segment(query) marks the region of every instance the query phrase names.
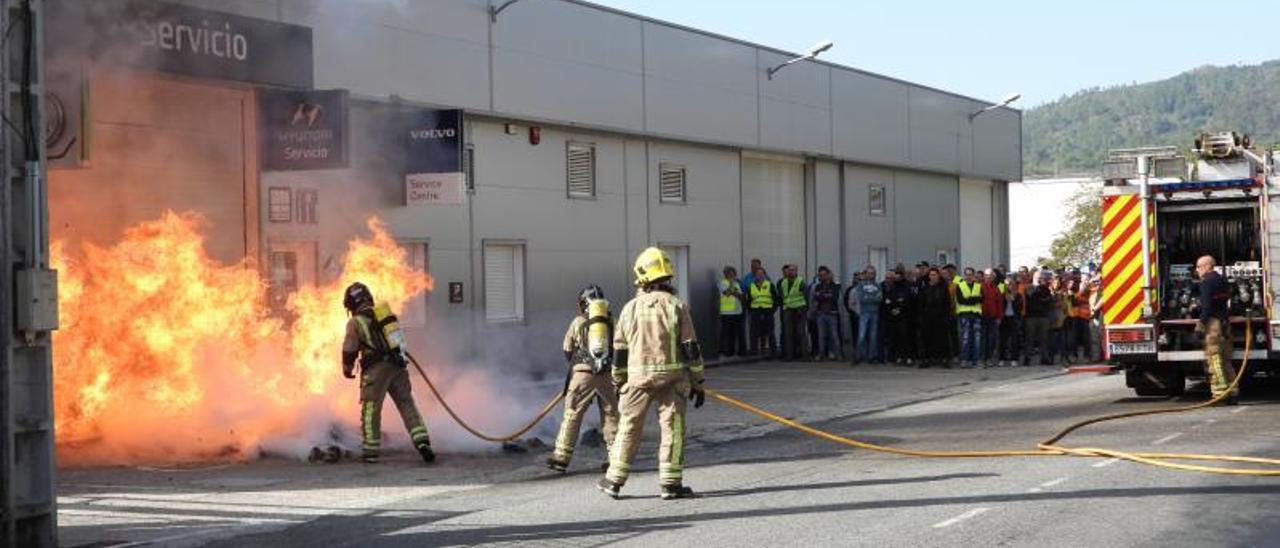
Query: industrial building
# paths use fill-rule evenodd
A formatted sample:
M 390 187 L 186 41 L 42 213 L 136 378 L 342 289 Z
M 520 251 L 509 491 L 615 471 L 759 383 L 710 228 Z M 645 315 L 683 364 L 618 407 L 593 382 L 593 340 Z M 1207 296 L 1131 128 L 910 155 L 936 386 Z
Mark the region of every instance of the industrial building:
M 818 60 L 795 63 L 771 74 L 768 70 L 800 55 L 575 0 L 524 0 L 495 13 L 500 2 L 484 0 L 380 1 L 294 0 L 62 2 L 51 2 L 46 26 L 47 42 L 50 87 L 65 122 L 62 143 L 50 143 L 51 162 L 49 187 L 52 238 L 110 243 L 124 228 L 170 209 L 198 211 L 208 219 L 212 255 L 228 262 L 250 259 L 279 296 L 300 285 L 330 280 L 351 236 L 364 233 L 365 217 L 376 214 L 436 281 L 437 289 L 402 314 L 410 328 L 484 340 L 497 333 L 543 343 L 516 349 L 524 361 L 552 360 L 578 288 L 596 282 L 617 302 L 629 294 L 630 263 L 639 250 L 655 244 L 671 251 L 700 331 L 715 339 L 715 281 L 722 267 L 760 258 L 775 276 L 783 263 L 796 263 L 803 276 L 829 264 L 842 281 L 860 267 L 927 260 L 982 266 L 1009 260 L 1007 181 L 1020 179 L 1020 112 L 1006 107 L 971 116 L 991 103 Z

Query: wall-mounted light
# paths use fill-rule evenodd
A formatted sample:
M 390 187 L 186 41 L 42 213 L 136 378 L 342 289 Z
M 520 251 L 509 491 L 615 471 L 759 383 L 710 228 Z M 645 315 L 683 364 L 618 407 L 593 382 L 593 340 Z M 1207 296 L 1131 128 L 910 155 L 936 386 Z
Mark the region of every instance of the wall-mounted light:
M 816 58 L 820 54 L 832 48 L 834 44 L 830 41 L 824 41 L 813 46 L 807 54 L 791 59 L 779 65 L 772 67 L 767 70 L 767 78 L 771 81 L 773 74 L 790 65 L 799 62 Z
M 522 0 L 508 0 L 497 6 L 489 5 L 489 12 L 491 19 L 491 23 L 496 23 L 499 14 L 504 10 Z
M 973 112 L 968 115 L 969 120 L 971 121 L 978 116 L 982 114 L 999 108 L 1006 107 L 1021 97 L 1020 93 L 1010 93 L 999 103 L 991 105 L 977 111 Z

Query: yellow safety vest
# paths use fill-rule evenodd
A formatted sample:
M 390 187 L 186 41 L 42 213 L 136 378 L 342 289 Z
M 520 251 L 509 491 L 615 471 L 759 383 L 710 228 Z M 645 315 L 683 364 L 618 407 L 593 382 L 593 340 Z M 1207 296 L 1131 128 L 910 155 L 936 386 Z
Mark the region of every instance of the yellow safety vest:
M 957 298 L 956 315 L 968 313 L 982 315 L 981 283 L 975 282 L 971 284 L 961 280 L 957 285 Z
M 772 283 L 768 280 L 764 280 L 762 286 L 755 283 L 750 285 L 750 307 L 753 309 L 772 309 L 774 304 L 773 297 Z
M 806 305 L 805 297 L 802 291 L 803 280 L 798 277 L 792 280 L 784 279 L 780 281 L 780 285 L 782 292 L 783 308 L 789 310 L 801 308 Z
M 730 289 L 738 287 L 737 281 L 732 279 L 722 278 L 720 288 L 720 313 L 723 315 L 736 315 L 741 313 L 741 302 L 737 294 L 724 295 L 724 292 Z

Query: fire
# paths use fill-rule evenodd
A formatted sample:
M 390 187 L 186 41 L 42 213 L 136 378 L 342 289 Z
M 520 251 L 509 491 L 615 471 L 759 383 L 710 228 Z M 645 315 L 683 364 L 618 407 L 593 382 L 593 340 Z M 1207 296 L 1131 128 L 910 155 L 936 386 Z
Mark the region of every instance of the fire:
M 244 264 L 228 265 L 213 261 L 204 250 L 200 219 L 196 215 L 168 213 L 161 218 L 129 229 L 120 242 L 106 248 L 86 244 L 76 261 L 60 241 L 50 247 L 60 278 L 59 310 L 63 326 L 54 336 L 55 424 L 62 462 L 98 463 L 252 457 L 262 440 L 282 436 L 308 436 L 307 429 L 326 428 L 334 422 L 353 423 L 358 405 L 352 384 L 340 382 L 339 355 L 346 314 L 340 305 L 343 287 L 358 279 L 397 310 L 409 299 L 432 288 L 431 277 L 408 266 L 403 252 L 376 218 L 367 222 L 372 238 L 351 240 L 341 276 L 328 285 L 302 288 L 287 303 L 296 319 L 289 326 L 269 315 L 264 282 L 256 271 Z

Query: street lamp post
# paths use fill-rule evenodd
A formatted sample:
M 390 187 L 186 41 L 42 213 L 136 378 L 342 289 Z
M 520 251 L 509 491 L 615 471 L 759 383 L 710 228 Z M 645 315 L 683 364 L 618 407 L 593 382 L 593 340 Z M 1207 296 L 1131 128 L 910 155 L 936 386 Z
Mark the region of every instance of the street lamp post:
M 999 108 L 1006 107 L 1021 97 L 1020 93 L 1010 93 L 1000 103 L 991 105 L 977 111 L 973 112 L 968 115 L 968 119 L 971 121 L 978 116 L 982 114 Z
M 774 67 L 767 69 L 767 78 L 771 81 L 774 74 L 789 65 L 799 62 L 816 58 L 820 54 L 830 49 L 834 44 L 830 41 L 824 41 L 812 47 L 808 53 L 802 56 L 796 57 Z

